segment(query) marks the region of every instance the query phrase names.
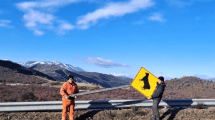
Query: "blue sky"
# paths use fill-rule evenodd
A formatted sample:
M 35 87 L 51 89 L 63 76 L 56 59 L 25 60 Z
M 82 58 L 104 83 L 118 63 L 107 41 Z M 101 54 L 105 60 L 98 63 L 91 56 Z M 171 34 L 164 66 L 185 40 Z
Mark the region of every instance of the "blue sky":
M 0 0 L 0 59 L 8 59 L 15 62 L 40 61 L 55 61 L 70 64 L 84 69 L 91 72 L 110 73 L 120 73 L 125 74 L 133 78 L 142 66 L 157 76 L 163 75 L 166 79 L 175 78 L 179 78 L 185 76 L 195 76 L 206 79 L 211 78 L 215 78 L 215 40 L 215 12 L 214 8 L 215 4 L 215 0 L 121 0 L 25 0 Z

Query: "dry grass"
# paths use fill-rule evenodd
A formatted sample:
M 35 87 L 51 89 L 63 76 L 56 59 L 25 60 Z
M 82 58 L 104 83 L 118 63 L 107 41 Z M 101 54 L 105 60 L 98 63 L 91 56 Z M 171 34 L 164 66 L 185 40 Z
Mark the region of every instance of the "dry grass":
M 81 110 L 75 111 L 75 119 L 78 120 L 148 120 L 152 118 L 152 110 L 149 108 L 138 108 L 140 109 L 135 108 L 135 112 L 133 108 L 130 109 L 116 110 L 91 111 L 85 111 Z M 163 108 L 159 109 L 160 115 L 162 120 L 214 120 L 215 118 L 215 107 L 209 107 L 211 108 L 203 109 L 188 108 L 186 109 L 173 109 Z M 17 112 L 15 113 L 0 113 L 0 119 L 3 120 L 60 120 L 61 118 L 61 112 Z

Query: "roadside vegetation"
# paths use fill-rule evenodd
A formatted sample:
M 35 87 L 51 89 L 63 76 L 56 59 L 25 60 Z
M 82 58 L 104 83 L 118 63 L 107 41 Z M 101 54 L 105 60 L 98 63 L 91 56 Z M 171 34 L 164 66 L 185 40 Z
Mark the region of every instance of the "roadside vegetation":
M 61 95 L 59 94 L 60 88 L 63 82 L 49 81 L 42 83 L 44 84 L 16 85 L 10 85 L 2 80 L 0 78 L 0 102 L 17 102 L 40 101 L 61 101 Z M 215 99 L 215 82 L 203 80 L 195 77 L 183 77 L 183 78 L 166 81 L 167 86 L 162 99 Z M 95 111 L 75 110 L 75 116 L 76 120 L 147 120 L 152 118 L 152 110 L 149 108 L 138 108 L 133 106 L 129 109 L 122 109 Z M 204 104 L 198 103 L 197 105 L 186 109 L 182 108 L 178 109 L 170 108 L 161 108 L 159 109 L 162 120 L 193 120 L 197 119 L 206 120 L 215 120 L 215 107 L 211 107 L 207 108 Z M 98 100 L 137 99 L 145 99 L 145 97 L 134 89 L 130 87 L 121 89 L 87 95 L 80 96 L 75 100 Z M 61 119 L 61 112 L 53 112 L 26 112 L 4 113 L 0 113 L 0 120 L 10 120 L 14 119 L 25 120 L 29 119 L 36 120 L 40 119 L 43 120 L 52 120 Z M 101 89 L 105 89 L 100 86 L 93 85 L 89 85 L 83 86 L 78 86 L 82 93 L 83 92 Z
M 135 108 L 137 109 L 129 108 L 131 109 L 115 110 L 110 110 L 96 111 L 92 111 L 76 110 L 75 113 L 75 120 L 148 120 L 152 118 L 152 110 L 149 108 Z M 215 118 L 215 107 L 209 107 L 211 108 L 200 109 L 194 108 L 180 109 L 164 108 L 160 108 L 159 110 L 161 119 L 164 120 L 214 120 Z M 15 112 L 11 113 L 0 113 L 0 119 L 3 120 L 17 120 L 15 119 L 22 120 L 60 120 L 61 118 L 61 112 Z
M 55 81 L 49 81 L 47 85 L 47 83 L 40 85 L 19 85 L 11 86 L 13 85 L 8 85 L 4 82 L 3 81 L 0 85 L 0 102 L 11 102 L 32 101 L 61 101 L 61 97 L 59 93 L 60 89 L 60 88 L 63 83 Z M 166 88 L 163 97 L 163 99 L 215 99 L 215 82 L 203 80 L 200 79 L 195 77 L 186 77 L 179 79 L 175 79 L 167 81 L 166 82 L 167 87 Z M 75 100 L 108 100 L 129 99 L 146 99 L 144 96 L 137 91 L 131 87 L 126 88 L 114 90 L 105 92 L 80 96 Z M 80 92 L 84 92 L 96 90 L 101 89 L 105 89 L 99 86 L 93 86 L 87 85 L 89 86 L 79 86 L 79 88 Z M 31 97 L 26 97 L 29 96 Z

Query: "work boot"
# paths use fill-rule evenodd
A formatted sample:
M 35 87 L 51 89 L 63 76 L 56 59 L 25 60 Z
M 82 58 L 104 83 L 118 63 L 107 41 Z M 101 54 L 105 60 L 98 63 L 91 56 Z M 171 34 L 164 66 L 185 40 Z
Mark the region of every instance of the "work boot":
M 69 120 L 75 120 L 74 117 L 69 117 Z
M 67 120 L 67 118 L 66 117 L 62 117 L 62 120 Z

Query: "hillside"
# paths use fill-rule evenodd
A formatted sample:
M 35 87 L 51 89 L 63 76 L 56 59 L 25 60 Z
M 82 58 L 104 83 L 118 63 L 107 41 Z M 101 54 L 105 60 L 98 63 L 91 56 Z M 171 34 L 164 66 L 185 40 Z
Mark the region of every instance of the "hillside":
M 55 80 L 55 79 L 43 73 L 30 69 L 24 67 L 18 64 L 14 63 L 10 61 L 6 61 L 0 60 L 0 82 L 12 83 L 16 83 L 31 84 L 39 84 L 44 83 L 48 80 Z
M 215 99 L 215 82 L 203 80 L 195 77 L 189 76 L 191 77 L 185 77 L 166 81 L 167 86 L 162 99 Z M 9 102 L 29 101 L 61 101 L 61 97 L 59 93 L 59 88 L 43 86 L 19 86 L 21 85 L 16 86 L 12 86 L 1 84 L 0 87 L 0 97 L 1 102 Z M 149 108 L 143 108 L 135 109 L 135 107 L 130 108 L 132 109 L 114 110 L 90 111 L 75 110 L 75 120 L 97 120 L 101 119 L 110 120 L 127 120 L 131 119 L 140 120 L 147 120 L 152 118 L 152 110 Z M 215 116 L 215 108 L 211 107 L 203 109 L 199 109 L 202 107 L 195 106 L 192 108 L 181 109 L 165 108 L 159 108 L 161 118 L 164 120 L 193 120 L 197 119 L 206 120 L 206 119 L 210 120 L 214 120 Z M 145 99 L 145 97 L 129 86 L 128 88 L 99 93 L 88 95 L 84 95 L 77 98 L 76 100 L 102 100 L 125 99 Z M 30 119 L 35 120 L 42 119 L 61 119 L 61 112 L 14 112 L 16 113 L 10 112 L 12 113 L 0 113 L 0 119 L 18 119 L 23 120 Z M 79 88 L 82 89 L 82 87 Z
M 167 84 L 167 89 L 177 90 L 189 88 L 189 87 L 194 88 L 201 87 L 207 89 L 211 89 L 215 88 L 214 83 L 213 85 L 214 81 L 204 80 L 196 77 L 190 76 L 186 77 L 183 77 L 183 78 L 168 80 L 164 82 Z
M 124 85 L 127 85 L 131 83 L 132 79 L 128 78 L 118 77 L 112 76 L 114 75 L 109 75 L 100 73 L 92 72 L 73 72 L 66 69 L 62 67 L 56 65 L 42 64 L 38 64 L 29 68 L 35 70 L 36 70 L 48 75 L 54 78 L 59 81 L 67 81 L 68 77 L 68 75 L 73 75 L 76 82 L 84 82 L 91 83 L 95 84 L 100 85 L 107 88 L 112 87 Z
M 62 67 L 56 65 L 42 64 L 38 64 L 29 68 L 30 69 L 34 70 L 39 71 L 47 75 L 52 76 L 55 80 L 62 81 L 67 81 L 68 76 L 71 72 L 67 70 Z
M 164 96 L 163 94 L 163 99 L 215 99 L 215 82 L 211 81 L 203 80 L 199 78 L 190 76 L 188 77 L 184 77 L 182 78 L 169 80 L 165 82 L 167 87 L 165 89 Z M 106 99 L 104 100 L 117 99 L 146 99 L 144 96 L 137 91 L 131 87 L 128 87 L 130 88 L 114 90 L 101 93 L 97 93 L 88 95 L 81 96 L 77 99 L 80 100 L 86 100 L 84 99 L 91 100 L 101 100 Z
M 215 82 L 207 81 L 194 77 L 183 77 L 183 78 L 166 81 L 167 86 L 164 93 L 163 98 L 164 99 L 215 99 Z M 36 101 L 42 100 L 53 101 L 57 101 L 61 100 L 61 96 L 59 94 L 59 88 L 43 86 L 21 86 L 19 85 L 15 86 L 3 85 L 4 84 L 0 85 L 0 94 L 1 102 L 4 102 L 12 100 L 13 101 L 20 101 L 19 96 L 21 96 L 26 93 L 31 92 L 34 94 L 35 98 L 37 98 Z M 105 92 L 80 96 L 75 100 L 102 100 L 133 99 L 146 99 L 144 96 L 137 91 L 131 87 L 126 88 L 114 90 Z M 92 88 L 83 87 L 79 86 L 80 91 L 81 90 L 85 89 L 86 90 L 91 90 L 102 89 L 98 87 Z M 186 84 L 193 84 L 196 83 L 195 87 L 191 86 L 187 87 L 189 85 Z M 32 101 L 32 99 L 28 98 L 24 99 L 27 101 Z M 178 84 L 181 88 L 176 90 L 177 86 Z M 210 87 L 207 86 L 210 85 Z M 12 98 L 7 98 L 10 97 Z
M 188 77 L 184 77 L 182 78 L 169 80 L 165 82 L 167 87 L 165 89 L 164 96 L 163 94 L 163 99 L 215 99 L 215 82 L 211 81 L 203 80 L 199 78 L 190 76 Z M 77 99 L 82 100 L 86 100 L 84 99 L 91 100 L 101 100 L 106 99 L 104 100 L 117 99 L 145 99 L 145 97 L 137 91 L 131 87 L 130 87 L 126 89 L 121 89 L 109 91 L 101 93 L 97 93 L 88 95 L 81 96 Z
M 18 64 L 14 63 L 10 61 L 6 61 L 0 60 L 0 82 L 13 83 L 33 84 L 39 84 L 46 83 L 48 79 L 49 80 L 55 80 L 63 82 L 63 81 L 67 81 L 68 75 L 74 75 L 75 77 L 75 82 L 96 84 L 106 88 L 118 86 L 123 85 L 130 84 L 131 80 L 130 78 L 116 77 L 112 75 L 102 74 L 103 73 L 89 72 L 77 72 L 73 71 L 73 72 L 66 69 L 57 65 L 47 64 L 37 64 L 34 66 L 30 68 L 26 68 Z
M 215 82 L 213 81 L 204 80 L 196 77 L 191 76 L 187 76 L 187 77 L 180 78 L 178 79 L 174 79 L 166 81 L 166 86 L 167 84 L 166 90 L 164 94 L 165 95 L 164 98 L 167 99 L 181 99 L 192 98 L 201 99 L 199 98 L 208 99 L 215 99 Z

